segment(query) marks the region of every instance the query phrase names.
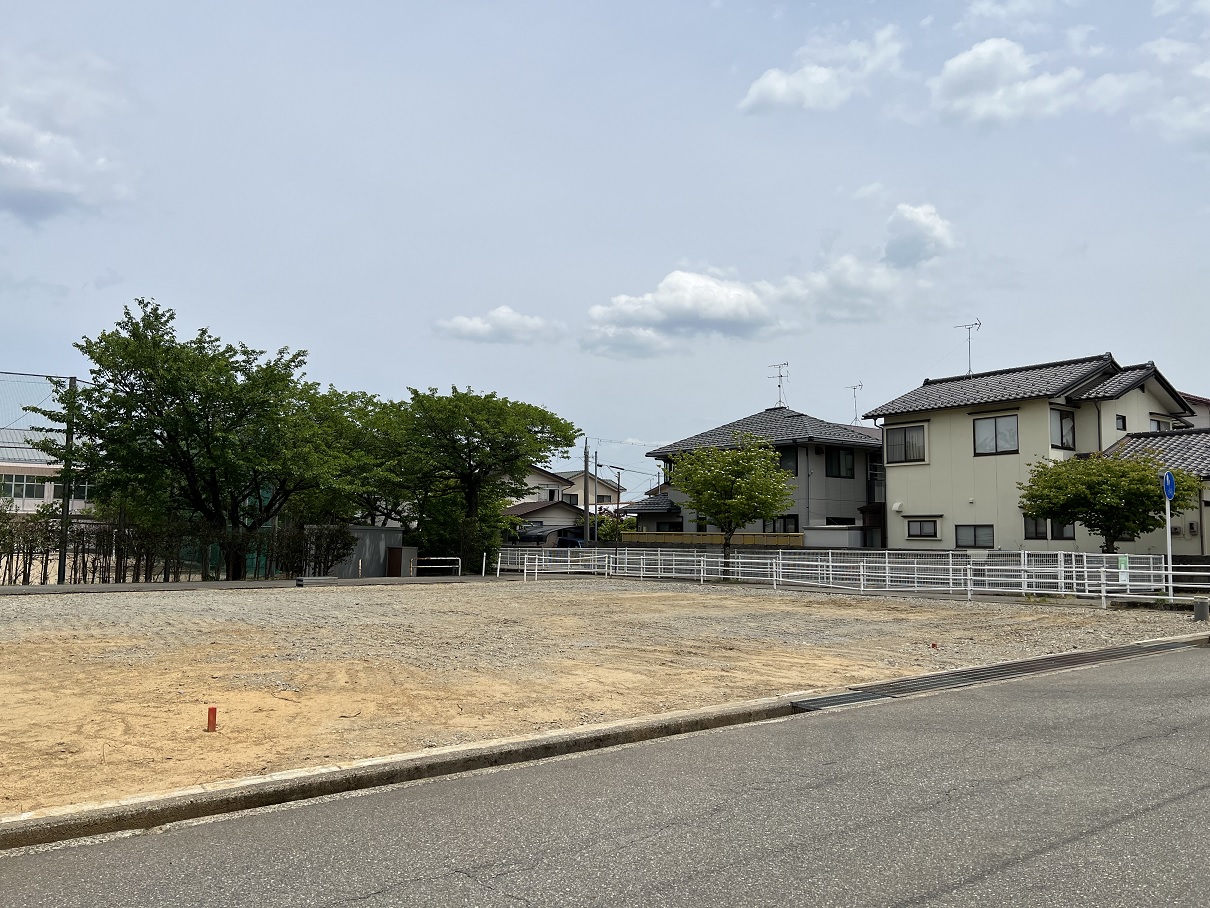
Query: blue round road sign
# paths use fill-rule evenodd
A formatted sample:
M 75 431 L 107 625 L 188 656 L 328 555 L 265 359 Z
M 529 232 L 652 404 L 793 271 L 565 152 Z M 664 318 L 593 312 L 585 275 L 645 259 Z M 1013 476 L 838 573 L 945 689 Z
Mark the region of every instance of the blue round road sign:
M 1171 471 L 1166 471 L 1163 475 L 1163 488 L 1166 498 L 1170 501 L 1174 499 L 1176 487 L 1174 475 Z

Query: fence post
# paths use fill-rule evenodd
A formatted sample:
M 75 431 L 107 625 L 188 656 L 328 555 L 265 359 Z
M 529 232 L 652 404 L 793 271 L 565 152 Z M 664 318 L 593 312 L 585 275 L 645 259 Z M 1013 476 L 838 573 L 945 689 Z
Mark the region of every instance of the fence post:
M 1107 594 L 1106 571 L 1103 563 L 1100 569 L 1101 605 L 1102 609 L 1107 609 L 1108 605 Z
M 859 563 L 859 588 L 863 593 L 866 589 L 865 582 L 865 562 L 863 558 Z
M 704 553 L 701 557 L 700 566 L 700 583 L 704 585 L 706 574 L 706 556 Z
M 966 580 L 967 598 L 968 602 L 973 600 L 973 564 L 968 563 L 966 567 Z
M 1028 592 L 1028 582 L 1027 578 L 1028 566 L 1028 553 L 1023 549 L 1020 554 L 1021 568 L 1021 583 L 1022 593 L 1025 594 Z

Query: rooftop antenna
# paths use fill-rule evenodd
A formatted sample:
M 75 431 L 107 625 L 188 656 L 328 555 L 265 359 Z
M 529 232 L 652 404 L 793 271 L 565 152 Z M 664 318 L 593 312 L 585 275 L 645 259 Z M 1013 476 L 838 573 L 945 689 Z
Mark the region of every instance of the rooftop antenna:
M 971 349 L 972 331 L 978 331 L 981 327 L 981 321 L 977 318 L 974 323 L 967 324 L 963 324 L 953 327 L 958 328 L 963 328 L 967 329 L 968 363 L 967 377 L 973 374 L 971 362 Z
M 863 384 L 860 380 L 855 386 L 845 386 L 853 392 L 854 412 L 854 417 L 851 425 L 858 425 L 860 421 L 858 413 L 857 392 L 863 389 Z
M 775 375 L 767 376 L 770 378 L 776 378 L 778 386 L 778 407 L 786 407 L 787 403 L 784 396 L 783 389 L 783 381 L 788 380 L 789 374 L 788 369 L 789 365 L 788 361 L 776 364 L 771 364 L 769 367 L 777 370 Z

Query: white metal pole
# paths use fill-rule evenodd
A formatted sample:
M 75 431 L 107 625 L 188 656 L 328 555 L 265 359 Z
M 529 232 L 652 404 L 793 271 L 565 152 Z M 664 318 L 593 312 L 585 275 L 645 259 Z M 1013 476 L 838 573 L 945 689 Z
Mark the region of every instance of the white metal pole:
M 1165 492 L 1165 506 L 1166 526 L 1167 548 L 1167 583 L 1168 597 L 1170 604 L 1174 599 L 1173 564 L 1171 514 L 1171 502 Z

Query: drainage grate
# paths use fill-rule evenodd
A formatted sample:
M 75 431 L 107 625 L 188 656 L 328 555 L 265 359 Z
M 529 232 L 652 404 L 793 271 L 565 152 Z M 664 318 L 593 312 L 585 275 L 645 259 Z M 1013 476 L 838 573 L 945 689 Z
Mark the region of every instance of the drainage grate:
M 1142 656 L 1185 647 L 1207 645 L 1205 639 L 1130 644 L 1094 650 L 1058 654 L 891 681 L 854 686 L 845 692 L 792 702 L 793 709 L 804 711 L 815 711 L 931 691 L 958 688 L 988 681 L 1000 680 L 1079 666 Z

